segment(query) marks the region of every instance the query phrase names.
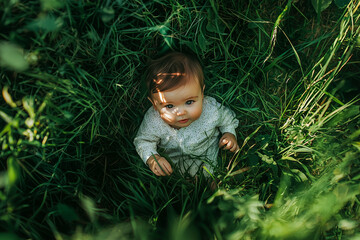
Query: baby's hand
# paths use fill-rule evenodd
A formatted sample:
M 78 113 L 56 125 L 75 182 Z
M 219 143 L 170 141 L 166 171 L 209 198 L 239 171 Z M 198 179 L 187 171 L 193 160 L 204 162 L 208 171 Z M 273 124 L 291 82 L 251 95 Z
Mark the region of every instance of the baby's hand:
M 147 161 L 147 164 L 152 172 L 158 176 L 162 176 L 171 175 L 171 174 L 173 171 L 170 164 L 169 163 L 165 158 L 158 155 L 155 155 L 156 159 L 155 161 L 154 156 L 150 156 Z M 156 161 L 157 159 L 157 163 Z
M 235 137 L 233 134 L 226 132 L 228 133 L 224 133 L 219 142 L 219 148 L 225 146 L 224 149 L 229 150 L 232 152 L 237 152 L 235 151 L 239 150 L 239 147 Z

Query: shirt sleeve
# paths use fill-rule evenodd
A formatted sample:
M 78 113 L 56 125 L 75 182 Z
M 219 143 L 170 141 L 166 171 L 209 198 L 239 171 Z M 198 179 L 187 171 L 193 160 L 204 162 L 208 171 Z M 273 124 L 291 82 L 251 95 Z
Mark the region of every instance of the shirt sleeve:
M 147 159 L 152 155 L 154 154 L 158 154 L 157 151 L 157 146 L 160 141 L 160 138 L 158 134 L 159 130 L 156 126 L 156 120 L 154 114 L 152 114 L 151 109 L 150 109 L 145 115 L 143 120 L 140 126 L 136 136 L 134 140 L 134 144 L 137 152 L 142 160 L 146 164 Z
M 228 108 L 223 105 L 219 104 L 221 103 L 216 102 L 216 106 L 218 110 L 219 117 L 218 121 L 218 125 L 219 129 L 223 135 L 226 132 L 228 132 L 232 134 L 236 137 L 236 132 L 235 130 L 238 126 L 239 122 L 236 118 L 236 116 L 234 112 Z

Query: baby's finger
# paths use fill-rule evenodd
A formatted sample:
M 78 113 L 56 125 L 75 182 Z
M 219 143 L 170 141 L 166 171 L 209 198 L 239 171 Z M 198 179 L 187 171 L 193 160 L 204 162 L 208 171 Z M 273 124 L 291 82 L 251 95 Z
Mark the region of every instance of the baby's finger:
M 228 150 L 232 148 L 233 144 L 233 142 L 232 141 L 228 141 L 227 145 L 223 148 L 226 150 Z
M 236 144 L 234 144 L 230 150 L 231 152 L 235 152 L 238 148 L 238 145 Z
M 227 144 L 228 142 L 228 140 L 224 138 L 225 139 L 221 139 L 219 143 L 219 148 L 220 148 Z
M 157 169 L 153 169 L 155 170 L 153 171 L 156 176 L 161 176 L 161 175 L 158 171 Z
M 157 170 L 158 171 L 160 175 L 158 176 L 166 176 L 167 174 L 167 173 L 163 171 L 166 171 L 164 167 L 163 166 L 161 170 L 160 166 Z
M 163 172 L 159 164 L 157 162 L 154 168 L 154 173 L 158 176 L 164 176 L 167 174 Z
M 170 163 L 166 162 L 166 168 L 168 171 L 168 175 L 171 175 L 173 171 L 171 166 Z
M 166 163 L 163 163 L 162 166 L 163 171 L 165 174 L 166 175 L 170 175 L 171 174 L 170 171 L 171 167 L 170 164 Z

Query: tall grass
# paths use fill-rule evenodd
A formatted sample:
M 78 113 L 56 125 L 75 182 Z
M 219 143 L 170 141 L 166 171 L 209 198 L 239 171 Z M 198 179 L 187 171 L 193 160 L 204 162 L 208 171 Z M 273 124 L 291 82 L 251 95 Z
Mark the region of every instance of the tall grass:
M 321 1 L 284 1 L 132 1 L 19 1 L 0 1 L 0 75 L 3 100 L 0 105 L 1 128 L 0 221 L 1 237 L 9 239 L 302 239 L 355 239 L 359 237 L 360 214 L 359 130 L 358 80 L 359 72 L 359 1 L 349 1 L 347 6 L 339 8 L 339 0 L 320 10 Z M 150 107 L 142 81 L 147 61 L 172 49 L 193 51 L 203 63 L 206 79 L 205 94 L 212 96 L 235 111 L 239 120 L 238 137 L 241 150 L 236 156 L 222 150 L 219 155 L 219 166 L 214 175 L 218 186 L 216 192 L 209 189 L 206 178 L 186 179 L 176 173 L 169 177 L 157 178 L 145 167 L 131 144 L 145 111 Z

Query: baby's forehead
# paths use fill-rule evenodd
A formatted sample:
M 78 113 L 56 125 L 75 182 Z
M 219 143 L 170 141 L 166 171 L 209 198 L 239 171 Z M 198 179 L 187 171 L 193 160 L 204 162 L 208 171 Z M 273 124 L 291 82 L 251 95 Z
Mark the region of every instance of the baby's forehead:
M 181 94 L 186 93 L 193 94 L 191 93 L 196 93 L 201 90 L 200 82 L 195 79 L 193 79 L 188 81 L 180 83 L 168 89 L 162 91 L 158 89 L 159 90 L 155 91 L 152 93 L 152 97 L 160 95 L 161 97 L 164 93 L 166 94 L 175 92 Z
M 195 82 L 191 82 L 187 84 L 184 84 L 178 85 L 166 90 L 162 91 L 158 91 L 153 93 L 153 96 L 161 94 L 174 93 L 174 92 L 179 93 L 184 93 L 197 92 L 201 89 L 199 84 Z

